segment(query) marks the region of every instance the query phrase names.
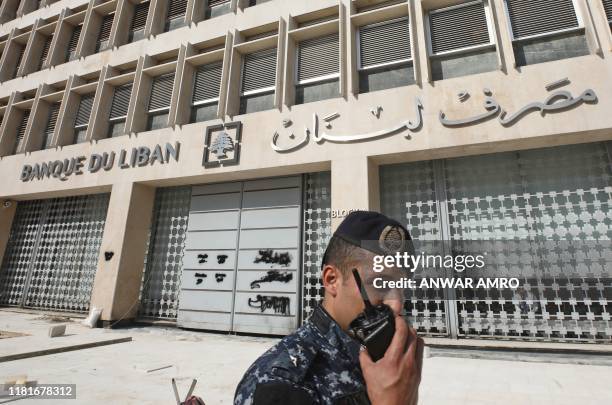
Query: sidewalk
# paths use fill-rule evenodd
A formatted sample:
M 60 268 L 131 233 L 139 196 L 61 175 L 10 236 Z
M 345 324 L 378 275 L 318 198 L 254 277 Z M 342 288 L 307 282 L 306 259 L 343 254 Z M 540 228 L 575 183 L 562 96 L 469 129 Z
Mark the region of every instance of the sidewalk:
M 231 404 L 235 387 L 246 369 L 258 356 L 274 344 L 278 339 L 194 332 L 162 327 L 135 327 L 115 330 L 89 329 L 75 323 L 69 323 L 66 332 L 69 336 L 50 339 L 46 338 L 48 327 L 54 324 L 37 314 L 21 313 L 0 309 L 0 331 L 27 333 L 31 336 L 0 339 L 0 354 L 10 350 L 33 351 L 45 346 L 99 341 L 131 337 L 133 341 L 0 363 L 0 384 L 12 376 L 22 375 L 41 384 L 71 383 L 77 385 L 77 400 L 58 402 L 72 404 L 174 404 L 171 379 L 176 378 L 180 393 L 184 396 L 193 378 L 198 378 L 195 394 L 203 397 L 207 405 Z M 419 404 L 531 404 L 580 405 L 612 403 L 612 367 L 442 357 L 438 355 L 425 359 Z M 24 399 L 10 404 L 41 404 L 40 400 Z

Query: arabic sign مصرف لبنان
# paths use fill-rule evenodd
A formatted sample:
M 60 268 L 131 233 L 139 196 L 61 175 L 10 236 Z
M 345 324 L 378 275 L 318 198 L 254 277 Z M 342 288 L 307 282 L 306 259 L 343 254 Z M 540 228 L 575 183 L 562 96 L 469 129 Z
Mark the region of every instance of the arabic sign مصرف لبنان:
M 463 127 L 482 123 L 497 116 L 500 124 L 504 127 L 510 127 L 518 122 L 530 113 L 538 111 L 544 116 L 548 113 L 566 111 L 584 103 L 591 104 L 597 103 L 598 99 L 594 90 L 590 89 L 585 90 L 580 96 L 574 97 L 569 91 L 561 90 L 552 94 L 543 102 L 531 102 L 513 114 L 509 113 L 501 107 L 489 89 L 484 89 L 485 98 L 484 107 L 487 112 L 472 117 L 457 119 L 449 119 L 442 110 L 439 114 L 439 120 L 442 125 L 449 128 Z M 325 132 L 319 133 L 320 120 L 318 114 L 313 113 L 313 129 L 305 127 L 303 137 L 290 146 L 282 147 L 278 145 L 279 134 L 277 130 L 273 135 L 270 148 L 279 153 L 292 152 L 302 148 L 309 143 L 311 135 L 315 142 L 320 144 L 326 141 L 333 143 L 349 143 L 376 139 L 396 133 L 405 129 L 409 131 L 404 135 L 406 139 L 411 139 L 410 133 L 419 131 L 423 124 L 423 102 L 417 97 L 414 104 L 416 117 L 414 121 L 408 120 L 400 123 L 395 127 L 365 134 L 353 135 L 332 135 Z M 568 79 L 562 79 L 546 86 L 548 91 L 571 83 Z M 341 115 L 335 113 L 321 119 L 327 123 L 326 128 L 331 129 L 330 121 L 337 118 Z M 469 93 L 464 91 L 458 94 L 460 102 L 465 102 L 469 97 Z M 372 114 L 378 118 L 383 107 L 379 107 L 371 110 Z M 286 128 L 292 125 L 291 119 L 285 119 L 282 124 Z M 295 139 L 295 135 L 291 133 L 288 138 Z
M 89 173 L 95 173 L 101 170 L 110 171 L 114 166 L 122 169 L 148 166 L 156 163 L 167 164 L 173 159 L 178 162 L 180 150 L 180 143 L 178 141 L 173 145 L 167 142 L 164 146 L 157 144 L 152 150 L 148 147 L 144 146 L 132 148 L 129 158 L 126 150 L 122 149 L 119 154 L 119 158 L 116 159 L 116 152 L 97 154 L 95 153 L 90 155 L 88 164 L 86 166 L 87 156 L 80 156 L 67 159 L 38 163 L 31 165 L 24 165 L 20 177 L 21 181 L 26 182 L 31 181 L 35 179 L 40 180 L 51 177 L 66 181 L 70 175 L 83 175 L 85 167 Z

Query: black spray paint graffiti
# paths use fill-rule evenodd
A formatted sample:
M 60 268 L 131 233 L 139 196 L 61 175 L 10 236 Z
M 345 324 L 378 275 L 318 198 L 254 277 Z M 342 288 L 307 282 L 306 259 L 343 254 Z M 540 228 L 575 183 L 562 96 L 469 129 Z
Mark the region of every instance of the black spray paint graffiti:
M 259 308 L 262 313 L 269 309 L 273 309 L 275 313 L 285 315 L 290 315 L 289 311 L 290 297 L 268 296 L 257 295 L 255 300 L 248 298 L 248 305 L 253 308 Z
M 222 283 L 226 276 L 226 274 L 221 273 L 217 273 L 216 272 L 215 277 L 217 283 Z
M 202 280 L 208 276 L 204 273 L 195 273 L 195 277 L 197 278 L 196 283 L 196 285 L 200 285 L 204 280 Z
M 208 254 L 198 254 L 198 263 L 200 264 L 207 263 Z
M 291 258 L 288 252 L 281 253 L 275 252 L 271 249 L 267 249 L 265 250 L 259 250 L 259 255 L 254 259 L 254 263 L 260 263 L 262 262 L 268 264 L 278 264 L 284 266 L 288 266 L 291 262 Z
M 217 255 L 217 260 L 218 264 L 224 264 L 226 261 L 228 257 L 227 255 Z
M 259 279 L 254 281 L 250 285 L 251 289 L 260 288 L 262 283 L 278 281 L 284 283 L 289 283 L 293 279 L 293 275 L 291 272 L 287 272 L 281 273 L 277 270 L 272 270 L 267 272 L 267 274 Z

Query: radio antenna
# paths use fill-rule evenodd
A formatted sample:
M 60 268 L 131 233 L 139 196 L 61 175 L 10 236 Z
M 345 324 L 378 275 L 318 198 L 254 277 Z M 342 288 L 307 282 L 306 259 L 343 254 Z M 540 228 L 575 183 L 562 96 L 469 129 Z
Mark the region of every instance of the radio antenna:
M 365 311 L 367 314 L 371 314 L 376 312 L 375 309 L 371 303 L 368 296 L 366 291 L 362 283 L 362 281 L 358 271 L 355 267 L 352 271 L 354 277 L 365 305 Z

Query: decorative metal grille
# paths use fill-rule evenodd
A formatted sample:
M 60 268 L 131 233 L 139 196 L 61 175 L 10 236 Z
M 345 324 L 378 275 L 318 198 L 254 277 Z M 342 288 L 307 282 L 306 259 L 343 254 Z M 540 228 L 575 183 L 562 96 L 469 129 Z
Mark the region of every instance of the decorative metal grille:
M 403 223 L 409 231 L 413 239 L 417 241 L 434 241 L 441 240 L 440 204 L 436 196 L 433 162 L 419 162 L 401 165 L 385 166 L 380 168 L 381 190 L 381 210 L 384 214 L 394 218 Z M 404 306 L 404 311 L 412 325 L 420 332 L 430 335 L 448 335 L 448 330 L 445 299 L 443 290 L 434 289 L 422 290 L 415 290 L 414 295 L 407 297 Z M 433 244 L 427 247 L 435 248 Z
M 488 246 L 499 248 L 488 251 L 487 276 L 519 278 L 521 286 L 518 290 L 478 289 L 456 290 L 457 301 L 446 305 L 456 305 L 458 321 L 448 326 L 461 336 L 497 337 L 534 340 L 573 341 L 612 341 L 612 325 L 609 302 L 612 298 L 612 161 L 609 144 L 595 143 L 553 148 L 460 158 L 443 161 L 414 163 L 380 168 L 383 212 L 405 222 L 416 240 L 443 239 L 438 229 L 447 229 L 448 244 L 454 253 L 470 251 Z M 477 278 L 484 275 L 472 270 L 469 277 Z
M 320 277 L 321 262 L 331 235 L 331 173 L 327 172 L 306 174 L 305 179 L 303 211 L 303 273 L 302 322 L 306 320 L 319 302 L 323 299 L 323 289 Z
M 141 287 L 139 317 L 154 318 L 175 320 L 177 316 L 181 277 L 183 252 L 188 222 L 191 197 L 191 187 L 159 188 L 156 192 L 156 196 L 151 229 Z
M 87 312 L 97 266 L 100 246 L 102 239 L 109 199 L 109 194 L 102 194 L 19 203 L 2 268 L 0 287 L 0 304 L 61 311 L 80 312 Z

